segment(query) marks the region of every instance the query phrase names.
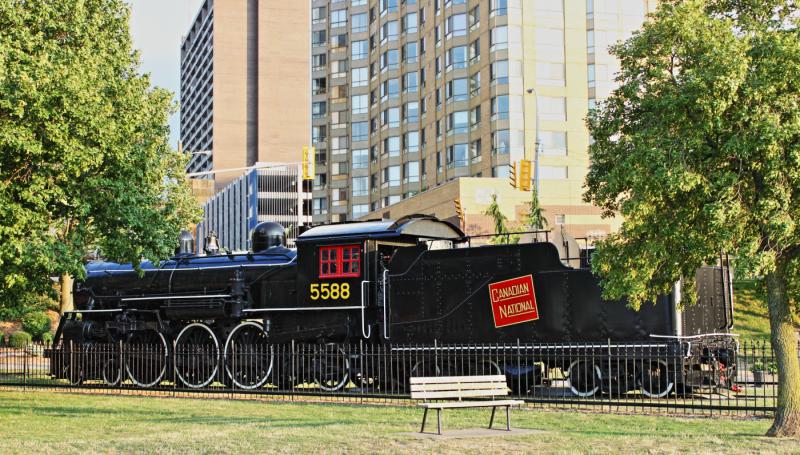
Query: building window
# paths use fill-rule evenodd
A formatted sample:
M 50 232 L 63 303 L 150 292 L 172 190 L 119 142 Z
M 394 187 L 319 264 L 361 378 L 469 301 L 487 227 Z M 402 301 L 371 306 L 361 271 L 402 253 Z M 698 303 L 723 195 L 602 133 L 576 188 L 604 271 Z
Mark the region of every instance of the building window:
M 481 146 L 481 139 L 477 139 L 472 141 L 470 145 L 470 156 L 473 162 L 479 162 L 481 158 L 482 147 Z
M 353 142 L 360 141 L 364 141 L 368 140 L 369 136 L 369 128 L 367 120 L 362 122 L 355 122 L 351 123 L 351 134 Z
M 367 58 L 368 54 L 368 44 L 366 40 L 358 40 L 352 42 L 351 51 L 351 56 L 353 60 L 357 60 Z
M 500 60 L 492 63 L 490 67 L 490 79 L 492 84 L 507 85 L 508 83 L 508 60 Z
M 405 15 L 403 22 L 403 28 L 405 33 L 417 33 L 417 13 L 413 12 Z
M 594 53 L 595 51 L 594 47 L 595 45 L 594 34 L 594 30 L 587 30 L 587 53 Z
M 314 71 L 324 70 L 327 63 L 327 54 L 316 54 L 312 56 L 312 66 Z
M 335 49 L 344 48 L 347 46 L 347 34 L 331 35 L 331 41 L 330 45 L 331 49 Z
M 406 153 L 419 152 L 419 136 L 420 136 L 418 131 L 411 131 L 403 134 L 403 144 L 404 152 Z
M 324 78 L 314 78 L 312 81 L 312 95 L 318 95 L 325 94 L 327 85 L 327 79 L 323 77 Z
M 316 119 L 325 117 L 327 111 L 326 108 L 326 101 L 321 101 L 312 103 L 312 117 Z
M 353 149 L 352 152 L 352 169 L 364 169 L 368 168 L 369 164 L 369 154 L 368 149 Z
M 326 19 L 326 7 L 322 6 L 323 7 L 316 7 L 312 9 L 312 24 L 317 24 L 324 23 Z
M 355 95 L 351 97 L 351 106 L 352 114 L 364 114 L 368 112 L 368 97 L 365 93 L 364 95 Z
M 389 13 L 393 13 L 397 12 L 398 8 L 398 0 L 381 0 L 381 17 Z
M 567 156 L 567 133 L 564 131 L 540 131 L 540 138 L 541 142 L 540 146 L 541 154 L 553 156 Z
M 458 143 L 448 147 L 447 152 L 447 160 L 448 168 L 457 167 L 461 167 L 469 165 L 468 156 L 468 144 L 464 143 Z
M 565 215 L 563 214 L 556 214 L 555 217 L 555 224 L 557 225 L 561 225 L 565 224 Z
M 458 79 L 454 79 L 448 82 L 446 88 L 446 97 L 448 102 L 457 101 L 464 101 L 468 99 L 468 80 L 465 78 L 460 78 Z
M 394 108 L 389 108 L 382 111 L 381 120 L 381 125 L 386 126 L 390 128 L 394 128 L 399 127 L 400 123 L 400 108 L 396 107 Z
M 346 26 L 347 22 L 347 12 L 346 8 L 341 10 L 337 10 L 331 11 L 331 28 L 342 27 Z
M 480 22 L 480 6 L 476 6 L 470 11 L 469 16 L 469 22 L 470 30 L 478 29 Z
M 324 142 L 327 137 L 326 132 L 327 128 L 324 124 L 319 126 L 312 126 L 312 142 Z
M 479 105 L 470 111 L 470 127 L 474 127 L 480 124 L 481 118 L 481 106 Z
M 510 174 L 510 169 L 509 165 L 500 165 L 492 168 L 492 177 L 499 178 L 508 178 Z
M 540 117 L 542 120 L 567 121 L 566 108 L 566 99 L 563 97 L 555 97 L 541 96 L 539 99 L 539 107 L 541 111 Z
M 322 215 L 327 214 L 328 210 L 327 198 L 315 198 L 312 202 L 312 215 Z
M 492 154 L 506 154 L 510 152 L 510 134 L 509 130 L 499 130 L 492 133 Z
M 448 17 L 446 23 L 446 36 L 449 40 L 451 37 L 462 36 L 466 34 L 467 28 L 467 15 L 463 13 L 461 14 L 454 14 Z
M 498 120 L 509 119 L 509 95 L 503 95 L 501 96 L 493 97 L 491 100 L 491 115 L 492 121 Z
M 312 34 L 312 45 L 316 46 L 320 46 L 325 44 L 326 42 L 326 31 L 324 30 L 321 30 L 317 31 L 313 31 Z
M 348 143 L 348 136 L 338 136 L 336 137 L 332 137 L 331 144 L 331 152 L 333 155 L 347 153 Z
M 418 91 L 418 74 L 415 70 L 414 72 L 409 72 L 404 75 L 404 92 L 409 93 L 413 93 Z
M 368 85 L 368 68 L 364 67 L 362 68 L 353 68 L 351 72 L 351 87 L 360 87 Z
M 385 51 L 381 56 L 381 71 L 390 70 L 396 70 L 399 66 L 399 51 L 396 49 Z
M 419 121 L 419 103 L 415 101 L 413 102 L 409 102 L 404 105 L 404 122 L 415 123 Z
M 360 277 L 360 253 L 361 249 L 359 245 L 343 245 L 338 246 L 325 246 L 319 248 L 320 257 L 319 266 L 319 278 L 335 278 L 356 277 Z
M 404 176 L 403 183 L 415 183 L 419 181 L 419 162 L 415 161 L 411 161 L 404 164 L 403 171 L 404 169 Z
M 381 87 L 381 99 L 384 100 L 390 98 L 395 98 L 399 97 L 400 90 L 399 85 L 399 79 L 395 78 L 384 81 Z
M 336 60 L 331 63 L 331 78 L 343 77 L 347 77 L 348 65 L 348 60 Z
M 507 15 L 507 6 L 508 0 L 490 0 L 489 7 L 490 17 L 499 16 L 503 16 Z
M 473 97 L 478 97 L 480 93 L 480 71 L 473 74 L 470 78 L 470 95 Z
M 448 135 L 455 134 L 464 134 L 468 132 L 468 128 L 469 116 L 468 111 L 457 111 L 455 112 L 451 112 L 448 116 L 448 123 L 447 127 L 448 131 Z
M 508 26 L 498 26 L 491 30 L 490 39 L 490 52 L 506 49 L 508 48 Z
M 362 6 L 367 5 L 367 0 L 352 0 L 351 3 L 352 6 Z
M 470 45 L 469 52 L 469 59 L 470 64 L 476 63 L 480 56 L 480 38 L 476 38 Z
M 448 70 L 453 69 L 457 69 L 466 68 L 467 64 L 467 46 L 458 46 L 448 49 L 446 56 L 446 66 Z
M 363 196 L 367 196 L 369 191 L 368 184 L 369 186 L 368 178 L 369 177 L 365 176 L 360 177 L 352 177 L 352 194 L 354 197 Z
M 352 217 L 353 219 L 357 219 L 366 215 L 370 212 L 368 204 L 357 204 L 352 206 Z
M 596 87 L 596 82 L 595 65 L 590 63 L 587 67 L 587 69 L 588 87 L 591 88 Z
M 383 149 L 383 153 L 387 154 L 391 157 L 395 157 L 400 156 L 400 136 L 391 136 L 384 139 Z
M 351 33 L 357 33 L 366 32 L 368 24 L 367 13 L 361 13 L 359 14 L 353 14 L 351 18 Z
M 418 61 L 418 43 L 414 42 L 408 42 L 403 47 L 403 58 L 406 63 L 414 63 Z
M 389 21 L 384 23 L 381 29 L 381 43 L 398 39 L 398 25 L 397 21 Z
M 401 171 L 400 166 L 389 166 L 383 169 L 383 184 L 390 186 L 399 186 L 401 182 L 401 176 L 400 178 Z

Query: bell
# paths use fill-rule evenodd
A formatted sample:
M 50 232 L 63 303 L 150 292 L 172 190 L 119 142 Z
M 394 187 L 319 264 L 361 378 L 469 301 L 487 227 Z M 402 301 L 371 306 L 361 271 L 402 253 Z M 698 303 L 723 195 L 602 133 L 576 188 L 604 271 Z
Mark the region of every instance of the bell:
M 220 248 L 219 245 L 217 235 L 214 231 L 211 231 L 205 239 L 204 244 L 204 250 L 207 255 L 212 255 L 217 254 Z

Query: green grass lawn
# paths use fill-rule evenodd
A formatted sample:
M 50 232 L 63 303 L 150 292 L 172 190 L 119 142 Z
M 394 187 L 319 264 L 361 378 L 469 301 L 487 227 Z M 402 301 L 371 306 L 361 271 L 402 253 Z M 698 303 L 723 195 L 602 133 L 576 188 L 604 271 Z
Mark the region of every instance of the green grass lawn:
M 771 422 L 765 419 L 685 418 L 600 414 L 525 409 L 512 411 L 512 423 L 515 428 L 536 429 L 544 433 L 498 437 L 446 439 L 422 439 L 415 436 L 422 414 L 421 410 L 409 407 L 298 403 L 113 396 L 43 392 L 22 392 L 0 391 L 0 453 L 24 454 L 119 453 L 458 453 L 800 453 L 800 441 L 770 439 L 762 436 Z M 443 414 L 445 430 L 479 428 L 487 423 L 489 410 L 451 410 Z

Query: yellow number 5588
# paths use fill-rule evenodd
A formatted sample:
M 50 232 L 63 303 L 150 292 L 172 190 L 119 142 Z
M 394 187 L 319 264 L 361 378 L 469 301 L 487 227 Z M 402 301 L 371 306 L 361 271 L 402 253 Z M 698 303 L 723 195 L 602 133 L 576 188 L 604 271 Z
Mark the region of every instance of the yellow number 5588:
M 349 283 L 310 283 L 309 295 L 312 300 L 336 300 L 341 299 L 345 300 L 350 298 L 350 287 Z

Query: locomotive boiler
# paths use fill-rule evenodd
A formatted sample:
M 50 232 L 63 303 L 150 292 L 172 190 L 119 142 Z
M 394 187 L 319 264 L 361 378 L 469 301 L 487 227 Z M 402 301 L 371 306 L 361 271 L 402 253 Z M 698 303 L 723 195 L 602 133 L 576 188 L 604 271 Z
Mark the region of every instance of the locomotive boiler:
M 733 322 L 729 272 L 721 266 L 698 269 L 699 304 L 681 312 L 674 292 L 633 312 L 624 301 L 603 301 L 597 280 L 588 268 L 565 266 L 555 244 L 548 242 L 476 246 L 458 227 L 430 216 L 411 216 L 400 219 L 315 226 L 299 236 L 294 249 L 286 248 L 282 225 L 266 222 L 253 229 L 249 253 L 191 254 L 191 239 L 185 238 L 180 254 L 159 264 L 143 263 L 139 274 L 131 265 L 97 262 L 88 263 L 86 279 L 75 284 L 75 311 L 64 314 L 55 337 L 58 344 L 71 347 L 107 343 L 127 347 L 128 355 L 84 365 L 78 373 L 63 362 L 53 362 L 53 375 L 78 379 L 99 378 L 113 385 L 126 380 L 144 388 L 172 379 L 190 388 L 204 387 L 217 380 L 240 388 L 251 389 L 300 378 L 278 377 L 274 346 L 290 342 L 336 345 L 355 342 L 384 345 L 417 344 L 546 344 L 555 346 L 575 342 L 609 342 L 631 346 L 656 343 L 660 352 L 684 350 L 681 340 L 691 336 L 728 332 Z M 493 365 L 508 375 L 541 377 L 542 368 L 560 367 L 572 377 L 571 391 L 583 397 L 600 391 L 595 374 L 604 357 L 592 353 L 593 360 L 562 365 L 531 358 L 522 366 Z M 676 390 L 685 372 L 647 360 L 636 374 L 657 376 L 657 384 L 644 392 L 657 397 Z M 338 390 L 352 377 L 362 376 L 356 361 L 343 360 L 333 379 L 316 380 L 323 389 Z M 401 367 L 414 375 L 414 364 Z M 249 349 L 247 357 L 236 355 Z

